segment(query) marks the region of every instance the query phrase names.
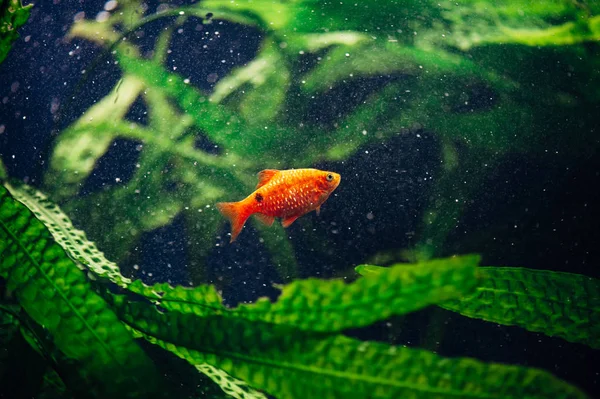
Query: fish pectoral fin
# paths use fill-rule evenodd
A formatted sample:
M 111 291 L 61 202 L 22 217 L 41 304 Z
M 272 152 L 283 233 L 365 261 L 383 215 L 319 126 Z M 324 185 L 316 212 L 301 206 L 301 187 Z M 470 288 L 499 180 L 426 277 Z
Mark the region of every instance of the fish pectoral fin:
M 282 220 L 282 225 L 285 229 L 286 228 L 292 224 L 297 218 L 298 220 L 299 215 L 297 215 L 293 216 L 287 217 Z
M 261 171 L 258 173 L 258 178 L 259 180 L 257 185 L 256 188 L 257 189 L 263 186 L 269 182 L 273 177 L 279 173 L 280 173 L 279 170 L 270 169 L 266 169 Z
M 259 213 L 254 214 L 259 221 L 267 226 L 271 226 L 272 225 L 274 221 L 274 217 Z
M 319 215 L 320 213 L 320 206 L 321 208 L 320 204 L 315 210 L 316 210 L 316 214 Z

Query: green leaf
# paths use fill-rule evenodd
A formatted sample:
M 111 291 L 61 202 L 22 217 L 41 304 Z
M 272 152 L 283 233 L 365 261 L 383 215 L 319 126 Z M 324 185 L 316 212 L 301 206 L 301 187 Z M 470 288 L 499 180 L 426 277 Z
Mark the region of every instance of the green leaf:
M 244 130 L 242 122 L 238 115 L 229 111 L 225 107 L 212 103 L 208 97 L 195 88 L 184 82 L 183 78 L 176 74 L 170 73 L 157 63 L 128 55 L 123 52 L 116 52 L 120 65 L 126 73 L 134 76 L 143 81 L 146 86 L 160 90 L 177 100 L 180 107 L 193 118 L 196 126 L 204 132 L 214 142 L 226 147 L 232 141 L 236 142 L 240 140 L 240 135 Z M 206 115 L 212 116 L 208 119 Z
M 241 319 L 216 316 L 200 318 L 193 315 L 174 312 L 161 313 L 147 304 L 124 302 L 121 297 L 116 305 L 123 320 L 147 339 L 196 365 L 208 364 L 223 370 L 234 377 L 242 379 L 255 388 L 261 389 L 279 398 L 382 398 L 401 397 L 424 398 L 454 398 L 458 397 L 485 398 L 523 397 L 528 398 L 585 398 L 584 393 L 544 371 L 517 366 L 483 363 L 472 359 L 444 358 L 423 350 L 390 346 L 381 343 L 363 342 L 342 336 L 309 333 L 283 326 Z
M 93 278 L 111 282 L 154 301 L 159 301 L 163 307 L 171 310 L 184 312 L 193 312 L 198 315 L 212 314 L 217 311 L 224 309 L 221 298 L 212 285 L 203 285 L 193 288 L 177 286 L 173 287 L 166 283 L 161 283 L 150 286 L 144 284 L 139 280 L 132 281 L 122 275 L 117 264 L 108 260 L 103 252 L 99 251 L 94 243 L 88 240 L 84 232 L 74 228 L 71 222 L 58 206 L 49 201 L 45 195 L 25 185 L 15 186 L 6 183 L 6 186 L 15 199 L 26 205 L 37 219 L 46 225 L 56 243 L 60 245 L 69 257 L 80 264 L 80 268 L 93 274 Z
M 287 65 L 281 54 L 279 46 L 272 40 L 267 39 L 263 42 L 262 47 L 256 58 L 246 65 L 236 69 L 218 82 L 210 98 L 214 102 L 221 102 L 234 93 L 242 93 L 239 108 L 245 120 L 255 125 L 268 123 L 279 114 L 284 103 L 285 97 L 290 84 L 290 73 Z
M 375 278 L 361 279 L 347 285 L 339 279 L 330 281 L 315 279 L 297 280 L 283 287 L 281 295 L 275 303 L 264 297 L 253 304 L 244 304 L 232 309 L 225 308 L 213 286 L 203 285 L 191 288 L 173 287 L 167 284 L 158 284 L 148 287 L 137 281 L 128 286 L 130 290 L 147 298 L 166 310 L 193 314 L 204 317 L 212 315 L 285 325 L 308 331 L 329 332 L 365 326 L 393 315 L 400 315 L 468 293 L 476 284 L 475 268 L 479 260 L 478 256 L 464 256 L 427 262 L 412 266 L 400 265 L 389 269 Z
M 132 397 L 138 394 L 152 395 L 155 391 L 158 380 L 151 362 L 140 349 L 105 301 L 94 292 L 84 274 L 54 240 L 52 235 L 27 207 L 13 198 L 4 187 L 0 187 L 0 277 L 7 280 L 7 289 L 13 292 L 20 304 L 34 321 L 43 326 L 52 334 L 56 346 L 68 357 L 78 362 L 81 371 L 93 384 L 90 388 L 91 395 L 118 397 Z
M 336 45 L 353 46 L 362 42 L 371 40 L 368 35 L 353 31 L 335 31 L 337 32 L 317 33 L 293 34 L 289 34 L 285 41 L 286 45 L 284 46 L 287 52 L 294 55 L 301 52 L 315 52 Z
M 227 395 L 237 399 L 267 399 L 266 395 L 256 390 L 241 380 L 234 378 L 224 371 L 208 364 L 196 364 L 195 366 L 197 370 L 210 378 L 221 387 L 221 388 Z M 187 360 L 193 363 L 192 357 L 187 355 Z
M 328 332 L 366 326 L 393 315 L 401 315 L 452 298 L 457 298 L 469 292 L 476 285 L 475 269 L 479 260 L 479 256 L 464 256 L 428 262 L 411 266 L 401 265 L 390 268 L 373 278 L 366 278 L 347 284 L 340 280 L 325 281 L 313 278 L 295 281 L 284 287 L 277 301 L 273 303 L 266 299 L 262 299 L 251 305 L 241 305 L 229 312 L 233 315 L 248 319 L 293 326 L 300 329 L 313 331 Z
M 13 44 L 19 37 L 17 30 L 19 28 L 26 23 L 29 17 L 32 4 L 23 6 L 21 0 L 2 0 L 0 3 L 0 64 L 4 61 Z
M 5 167 L 3 163 L 2 159 L 0 159 L 0 181 L 7 179 L 8 175 Z
M 304 77 L 305 83 L 302 88 L 310 92 L 322 91 L 340 82 L 355 79 L 362 76 L 402 75 L 421 76 L 437 81 L 442 80 L 452 83 L 459 79 L 484 79 L 492 85 L 504 89 L 516 88 L 515 83 L 492 72 L 487 71 L 468 59 L 439 49 L 426 48 L 424 49 L 405 45 L 401 43 L 369 39 L 361 41 L 356 45 L 350 46 L 340 46 L 331 50 L 323 60 Z
M 49 170 L 45 176 L 45 187 L 52 187 L 56 198 L 68 198 L 77 193 L 86 179 L 91 174 L 98 159 L 105 154 L 113 140 L 120 135 L 120 132 L 127 131 L 120 120 L 125 115 L 144 87 L 140 80 L 131 76 L 124 76 L 117 84 L 111 93 L 91 107 L 70 127 L 59 135 L 52 152 Z
M 14 198 L 26 206 L 39 221 L 43 223 L 51 234 L 54 241 L 63 248 L 66 253 L 72 260 L 81 264 L 84 270 L 90 269 L 98 278 L 106 279 L 122 287 L 129 285 L 131 280 L 121 275 L 119 268 L 114 262 L 109 261 L 93 242 L 89 241 L 84 232 L 75 228 L 70 220 L 57 205 L 53 204 L 45 195 L 25 185 L 14 186 L 8 183 L 4 185 Z
M 445 302 L 439 306 L 466 316 L 506 325 L 514 325 L 550 336 L 557 336 L 571 342 L 582 343 L 597 349 L 600 348 L 600 281 L 583 275 L 550 271 L 508 267 L 485 267 L 479 269 L 482 275 L 481 282 L 475 292 L 462 298 Z
M 445 2 L 441 4 L 443 17 L 449 29 L 445 37 L 431 33 L 423 35 L 423 41 L 453 45 L 463 50 L 467 50 L 473 47 L 494 44 L 517 44 L 529 46 L 563 46 L 596 41 L 600 38 L 600 7 L 594 2 L 575 3 L 558 1 L 542 3 L 515 0 L 495 2 L 493 8 L 485 1 L 475 1 Z

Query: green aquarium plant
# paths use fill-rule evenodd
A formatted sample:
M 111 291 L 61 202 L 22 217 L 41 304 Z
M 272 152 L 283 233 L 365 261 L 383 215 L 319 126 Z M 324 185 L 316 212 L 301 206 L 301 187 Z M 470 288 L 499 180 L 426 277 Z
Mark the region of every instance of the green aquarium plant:
M 492 398 L 518 397 L 535 398 L 586 398 L 583 392 L 540 369 L 484 362 L 467 358 L 445 358 L 423 349 L 396 346 L 345 337 L 341 332 L 349 328 L 365 326 L 393 315 L 400 315 L 434 304 L 472 316 L 494 320 L 494 309 L 502 309 L 502 321 L 598 347 L 598 281 L 564 273 L 538 272 L 540 277 L 526 269 L 478 268 L 479 257 L 471 255 L 388 267 L 360 266 L 356 269 L 366 276 L 348 284 L 335 280 L 302 279 L 283 287 L 280 298 L 274 302 L 265 299 L 233 308 L 225 307 L 213 286 L 204 285 L 188 288 L 159 284 L 149 286 L 122 276 L 117 265 L 111 262 L 73 225 L 65 214 L 40 193 L 24 185 L 6 182 L 0 192 L 0 277 L 5 281 L 0 309 L 3 325 L 0 345 L 7 345 L 19 337 L 41 356 L 31 356 L 40 379 L 39 392 L 56 397 L 171 397 L 171 383 L 161 379 L 155 365 L 140 347 L 142 339 L 183 360 L 222 388 L 224 393 L 237 398 L 265 398 L 264 392 L 279 398 L 329 397 L 384 398 L 403 396 L 418 398 L 450 398 L 459 397 Z M 578 313 L 569 312 L 568 301 L 577 299 Z M 489 287 L 501 287 L 488 296 Z M 563 289 L 558 298 L 554 287 Z M 558 313 L 547 311 L 554 305 Z
M 566 158 L 591 155 L 596 144 L 580 146 L 576 143 L 593 143 L 595 119 L 587 110 L 599 100 L 598 57 L 586 57 L 586 45 L 599 39 L 597 2 L 551 2 L 543 6 L 527 1 L 499 1 L 492 6 L 485 1 L 388 1 L 330 4 L 308 1 L 282 1 L 226 2 L 209 0 L 144 16 L 137 1 L 124 2 L 106 21 L 79 20 L 69 29 L 68 38 L 88 40 L 106 49 L 100 61 L 117 63 L 123 73 L 113 89 L 59 134 L 52 149 L 44 189 L 116 259 L 130 264 L 141 235 L 169 224 L 179 215 L 190 239 L 185 243 L 193 282 L 204 282 L 204 266 L 224 223 L 212 206 L 215 202 L 245 196 L 253 186 L 253 174 L 264 168 L 306 167 L 317 162 L 344 161 L 368 144 L 381 143 L 413 128 L 433 132 L 440 144 L 440 163 L 410 258 L 424 260 L 444 254 L 448 238 L 490 174 L 504 160 L 514 154 L 533 154 L 556 149 Z M 174 31 L 190 19 L 204 25 L 224 20 L 256 29 L 262 38 L 254 59 L 220 79 L 211 92 L 194 87 L 186 77 L 167 69 L 165 62 Z M 116 139 L 140 142 L 140 157 L 131 180 L 81 197 L 77 195 L 101 158 Z M 335 88 L 348 87 L 383 76 L 390 81 L 369 91 L 364 100 L 326 123 L 307 118 L 315 101 L 327 97 Z M 267 229 L 258 223 L 254 225 L 283 281 L 299 274 L 294 248 L 279 226 Z M 171 21 L 157 38 L 150 56 L 143 57 L 135 41 L 136 32 L 163 21 Z M 149 113 L 147 125 L 126 118 L 127 113 L 139 98 Z M 198 139 L 207 140 L 221 149 L 216 155 L 194 147 Z M 551 77 L 571 73 L 564 68 L 577 70 L 567 83 Z M 570 133 L 576 129 L 583 137 L 573 143 Z M 540 65 L 540 53 L 553 60 Z
M 17 29 L 24 25 L 28 19 L 32 5 L 30 4 L 23 7 L 21 0 L 2 0 L 0 3 L 0 63 L 5 59 L 14 42 L 19 38 L 19 34 L 17 33 Z
M 0 162 L 0 396 L 72 398 L 234 397 L 247 399 L 280 398 L 587 398 L 586 393 L 547 370 L 515 364 L 492 363 L 467 357 L 446 357 L 428 349 L 351 338 L 347 331 L 434 306 L 472 318 L 509 325 L 598 349 L 600 292 L 598 280 L 580 275 L 522 268 L 480 267 L 478 255 L 450 256 L 449 236 L 493 169 L 509 156 L 559 148 L 565 157 L 584 157 L 597 150 L 596 117 L 587 111 L 600 100 L 600 59 L 586 56 L 590 44 L 600 39 L 598 16 L 600 9 L 596 2 L 549 2 L 544 6 L 528 1 L 423 1 L 333 2 L 256 0 L 252 2 L 210 0 L 145 16 L 141 1 L 123 1 L 106 21 L 79 20 L 70 27 L 68 39 L 91 41 L 105 50 L 86 75 L 105 62 L 116 64 L 121 73 L 112 90 L 56 135 L 50 153 L 42 191 L 13 180 Z M 252 190 L 255 172 L 268 167 L 304 167 L 321 162 L 343 162 L 368 145 L 383 143 L 404 132 L 424 129 L 437 137 L 440 164 L 414 247 L 403 252 L 414 262 L 387 266 L 361 265 L 352 281 L 296 278 L 300 273 L 294 247 L 281 228 L 255 225 L 283 284 L 278 300 L 262 299 L 228 308 L 215 285 L 205 284 L 204 267 L 225 222 L 211 206 L 218 201 L 241 197 Z M 167 68 L 167 56 L 173 33 L 191 18 L 205 25 L 224 20 L 256 29 L 262 39 L 254 58 L 218 81 L 211 92 L 194 86 L 185 76 Z M 191 239 L 184 241 L 194 286 L 148 285 L 118 267 L 136 263 L 135 249 L 144 234 L 168 225 L 178 216 Z M 116 139 L 137 143 L 140 154 L 131 180 L 82 195 L 83 187 Z M 364 99 L 325 123 L 306 118 L 316 99 L 324 99 L 335 90 L 382 76 L 390 79 L 369 91 Z M 30 10 L 11 0 L 2 3 L 2 37 L 0 57 L 4 57 Z M 150 51 L 143 51 L 134 38 L 136 31 L 168 20 Z M 128 113 L 140 99 L 147 109 L 147 124 L 128 119 Z M 221 149 L 217 154 L 199 148 L 196 144 L 202 138 Z M 553 76 L 570 73 L 569 67 L 579 71 L 566 83 Z M 475 108 L 477 92 L 490 96 Z M 572 142 L 571 131 L 581 132 L 580 140 Z M 539 60 L 542 51 L 552 62 Z

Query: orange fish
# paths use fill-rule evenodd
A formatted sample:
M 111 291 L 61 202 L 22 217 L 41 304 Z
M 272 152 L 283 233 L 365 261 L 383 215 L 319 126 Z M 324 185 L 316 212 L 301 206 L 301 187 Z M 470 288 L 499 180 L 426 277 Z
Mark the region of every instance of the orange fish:
M 231 223 L 231 242 L 235 241 L 247 219 L 254 213 L 260 220 L 268 226 L 272 225 L 275 217 L 283 218 L 282 225 L 285 229 L 299 217 L 314 210 L 319 213 L 321 206 L 338 186 L 342 177 L 337 173 L 312 169 L 294 169 L 281 171 L 268 169 L 258 173 L 259 181 L 255 191 L 243 200 L 236 202 L 217 203 L 216 207 Z

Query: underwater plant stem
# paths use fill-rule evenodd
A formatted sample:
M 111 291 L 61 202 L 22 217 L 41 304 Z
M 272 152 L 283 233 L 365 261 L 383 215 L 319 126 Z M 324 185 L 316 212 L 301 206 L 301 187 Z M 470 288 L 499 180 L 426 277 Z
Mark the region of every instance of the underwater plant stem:
M 496 156 L 480 152 L 476 153 L 470 152 L 460 155 L 454 149 L 454 144 L 447 142 L 443 143 L 442 161 L 446 166 L 441 168 L 436 186 L 434 188 L 424 217 L 424 221 L 419 235 L 420 239 L 415 248 L 415 253 L 417 260 L 422 261 L 441 256 L 444 251 L 447 238 L 456 228 L 460 222 L 460 218 L 474 194 L 479 188 L 487 173 L 496 161 Z

